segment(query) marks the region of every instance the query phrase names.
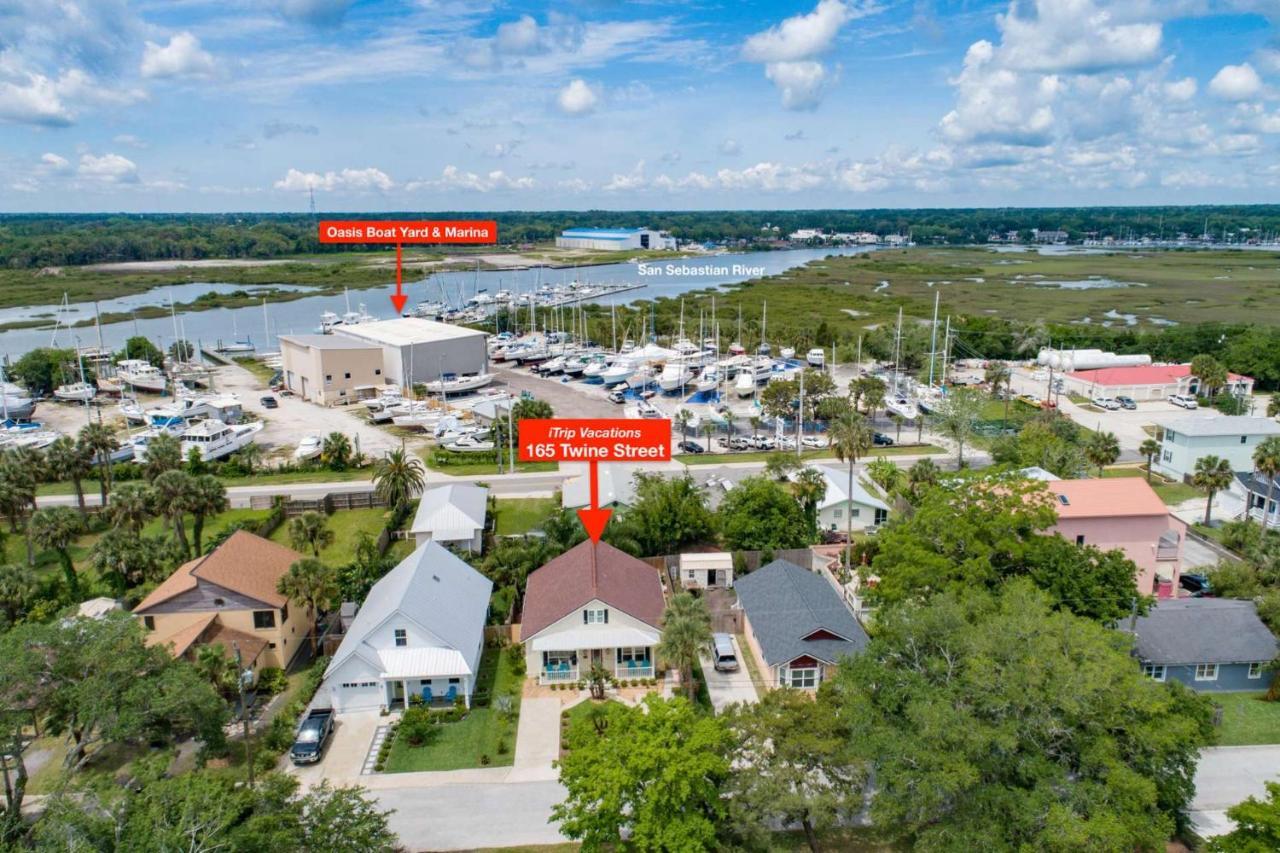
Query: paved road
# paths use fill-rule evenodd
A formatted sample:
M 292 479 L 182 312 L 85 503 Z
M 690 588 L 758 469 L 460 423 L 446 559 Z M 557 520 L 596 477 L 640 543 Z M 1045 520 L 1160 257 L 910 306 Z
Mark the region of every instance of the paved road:
M 395 809 L 389 823 L 406 848 L 412 851 L 459 850 L 557 843 L 566 841 L 551 820 L 551 808 L 565 798 L 565 791 L 557 780 L 493 784 L 467 784 L 375 790 L 371 792 L 383 809 Z
M 1230 831 L 1231 825 L 1225 815 L 1225 810 L 1250 796 L 1265 797 L 1264 782 L 1269 781 L 1280 781 L 1280 745 L 1208 748 L 1202 751 L 1195 778 L 1196 794 L 1191 805 L 1191 818 L 1197 832 L 1202 836 L 1217 835 Z

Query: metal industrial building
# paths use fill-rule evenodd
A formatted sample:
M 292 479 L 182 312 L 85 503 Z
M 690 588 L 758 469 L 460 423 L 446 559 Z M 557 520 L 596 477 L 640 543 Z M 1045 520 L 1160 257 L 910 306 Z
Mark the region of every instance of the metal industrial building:
M 485 333 L 460 326 L 418 318 L 398 318 L 394 319 L 337 326 L 332 329 L 334 335 L 381 347 L 383 352 L 383 375 L 387 383 L 407 388 L 410 383 L 416 384 L 438 380 L 443 373 L 472 374 L 487 372 L 488 360 Z
M 323 405 L 347 404 L 363 397 L 373 396 L 378 388 L 385 385 L 383 351 L 379 345 L 338 335 L 279 335 L 282 364 L 282 376 L 285 387 L 306 400 Z
M 643 228 L 572 228 L 564 231 L 556 239 L 556 245 L 561 248 L 603 250 L 630 250 L 645 249 L 672 250 L 676 249 L 676 240 L 669 233 Z

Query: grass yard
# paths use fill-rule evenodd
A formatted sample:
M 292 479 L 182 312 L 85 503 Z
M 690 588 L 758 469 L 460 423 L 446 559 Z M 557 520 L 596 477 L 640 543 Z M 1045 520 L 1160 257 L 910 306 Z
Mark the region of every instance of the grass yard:
M 496 461 L 487 453 L 466 454 L 441 451 L 434 447 L 428 447 L 420 451 L 421 458 L 429 469 L 456 476 L 471 476 L 490 475 L 499 473 Z M 559 464 L 555 462 L 516 462 L 515 473 L 522 473 L 558 470 Z
M 680 454 L 673 457 L 674 461 L 687 465 L 715 465 L 739 462 L 765 462 L 778 451 L 742 451 L 738 452 L 691 454 Z M 930 455 L 941 454 L 945 452 L 942 448 L 929 444 L 923 445 L 896 445 L 889 447 L 876 447 L 865 457 L 869 459 L 879 456 Z M 831 450 L 823 448 L 803 451 L 802 458 L 808 460 L 835 460 Z M 781 451 L 789 454 L 795 451 Z
M 554 498 L 512 498 L 496 500 L 495 531 L 498 536 L 520 535 L 538 528 L 544 520 L 560 509 L 560 502 Z
M 762 695 L 769 687 L 766 683 L 758 667 L 756 657 L 747 642 L 745 634 L 740 633 L 735 635 L 740 656 L 758 695 Z
M 1196 498 L 1206 498 L 1205 492 L 1197 487 L 1185 483 L 1168 480 L 1158 475 L 1154 475 L 1150 481 L 1153 489 L 1166 505 L 1175 505 Z M 1137 466 L 1123 466 L 1103 469 L 1103 478 L 1126 477 L 1146 477 L 1147 473 L 1145 468 Z
M 439 771 L 482 767 L 481 756 L 488 756 L 488 766 L 510 766 L 513 762 L 521 692 L 521 677 L 511 671 L 511 650 L 484 648 L 476 690 L 488 693 L 491 698 L 487 707 L 473 707 L 463 720 L 440 724 L 438 736 L 421 747 L 413 747 L 398 737 L 392 747 L 385 768 L 386 772 Z M 509 719 L 505 719 L 496 706 L 497 697 L 508 696 L 512 699 Z
M 1228 746 L 1268 744 L 1280 744 L 1280 702 L 1263 702 L 1264 692 L 1251 693 L 1222 693 L 1210 695 L 1210 700 L 1223 707 L 1223 721 L 1218 730 L 1218 745 Z
M 359 533 L 364 532 L 376 538 L 386 524 L 387 509 L 377 507 L 336 511 L 328 516 L 328 527 L 334 534 L 334 541 L 328 546 L 320 550 L 320 559 L 329 565 L 344 565 L 351 560 Z M 272 540 L 292 548 L 289 536 L 289 522 L 285 521 L 272 535 Z
M 302 483 L 366 481 L 371 479 L 372 474 L 369 468 L 339 471 L 319 470 L 277 472 L 266 471 L 249 476 L 219 478 L 226 487 L 254 485 L 253 486 L 298 484 Z M 65 495 L 74 493 L 74 488 L 70 482 L 61 481 L 49 483 L 42 483 L 36 492 L 40 496 Z M 87 496 L 95 496 L 99 494 L 99 483 L 95 480 L 85 480 L 83 484 L 84 491 Z

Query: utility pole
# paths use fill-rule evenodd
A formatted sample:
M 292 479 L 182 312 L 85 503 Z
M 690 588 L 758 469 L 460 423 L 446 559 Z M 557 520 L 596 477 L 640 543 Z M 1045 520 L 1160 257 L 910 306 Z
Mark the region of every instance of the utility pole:
M 237 641 L 232 643 L 236 666 L 236 674 L 239 693 L 240 708 L 243 727 L 243 734 L 249 787 L 252 791 L 254 785 L 254 769 L 251 736 L 251 728 L 246 699 L 246 674 L 243 669 L 242 654 Z
M 801 368 L 799 379 L 799 407 L 797 419 L 797 432 L 796 436 L 797 454 L 797 458 L 801 459 L 803 455 L 803 433 L 804 411 L 804 378 L 805 368 Z

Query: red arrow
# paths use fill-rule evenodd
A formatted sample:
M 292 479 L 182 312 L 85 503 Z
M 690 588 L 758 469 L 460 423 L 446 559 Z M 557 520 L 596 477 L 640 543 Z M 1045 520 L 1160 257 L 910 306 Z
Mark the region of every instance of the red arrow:
M 405 304 L 407 300 L 407 296 L 402 292 L 402 276 L 401 255 L 402 247 L 400 243 L 396 243 L 396 292 L 390 296 L 391 301 L 397 314 L 402 314 Z
M 613 510 L 606 508 L 598 508 L 599 499 L 598 492 L 598 478 L 597 461 L 589 461 L 590 507 L 586 509 L 579 509 L 578 514 L 589 537 L 594 542 L 599 542 Z

